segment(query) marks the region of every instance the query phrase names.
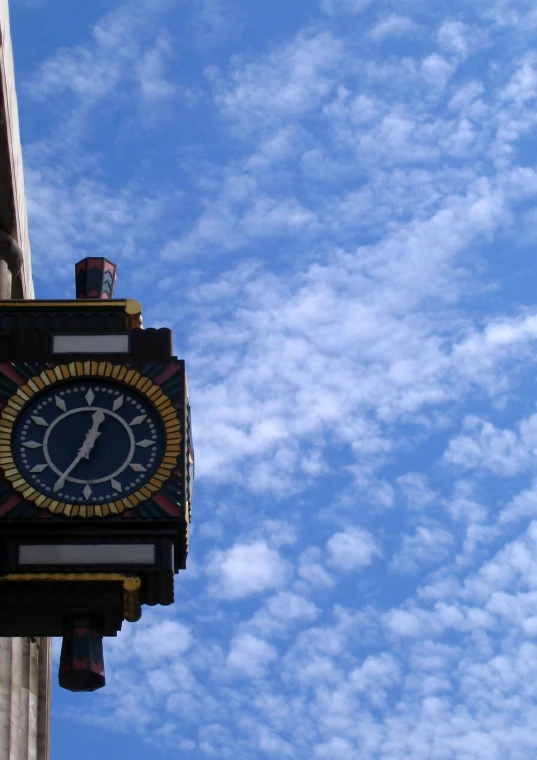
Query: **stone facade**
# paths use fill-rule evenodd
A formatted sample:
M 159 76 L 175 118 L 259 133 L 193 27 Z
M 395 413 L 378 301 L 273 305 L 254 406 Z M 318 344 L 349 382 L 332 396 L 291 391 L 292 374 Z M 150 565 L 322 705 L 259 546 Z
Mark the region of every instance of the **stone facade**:
M 50 677 L 51 639 L 32 639 L 28 638 L 0 638 L 0 760 L 49 760 L 49 750 Z
M 11 37 L 10 33 L 8 0 L 0 0 L 0 298 L 34 298 L 26 206 Z M 0 760 L 49 760 L 50 678 L 51 640 L 44 638 L 0 638 Z
M 23 262 L 19 282 L 14 282 L 12 294 L 15 297 L 34 298 L 34 293 L 32 279 L 31 264 L 23 170 L 22 153 L 21 149 L 12 47 L 9 20 L 8 0 L 0 0 L 0 78 L 1 82 L 0 93 L 0 228 L 11 235 L 17 242 L 23 254 Z

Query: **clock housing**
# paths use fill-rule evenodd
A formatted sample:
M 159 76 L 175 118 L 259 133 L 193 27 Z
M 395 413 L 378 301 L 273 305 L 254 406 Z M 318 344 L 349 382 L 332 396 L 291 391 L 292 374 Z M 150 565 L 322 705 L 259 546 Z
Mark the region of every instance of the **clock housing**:
M 147 363 L 134 357 L 105 356 L 95 359 L 0 363 L 0 603 L 6 614 L 0 628 L 0 636 L 61 635 L 66 614 L 91 615 L 105 635 L 115 635 L 123 619 L 136 620 L 143 604 L 171 604 L 174 597 L 173 574 L 186 567 L 192 494 L 194 458 L 184 361 L 168 355 Z

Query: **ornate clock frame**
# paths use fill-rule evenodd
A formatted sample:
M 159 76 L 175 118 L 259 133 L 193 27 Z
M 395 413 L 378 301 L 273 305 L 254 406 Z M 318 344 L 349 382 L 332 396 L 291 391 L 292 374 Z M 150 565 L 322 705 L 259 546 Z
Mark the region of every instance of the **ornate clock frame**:
M 0 465 L 5 477 L 23 498 L 43 509 L 70 517 L 104 517 L 134 508 L 160 490 L 164 483 L 171 477 L 181 453 L 182 427 L 172 400 L 157 383 L 139 372 L 124 365 L 107 362 L 86 361 L 57 365 L 52 369 L 45 369 L 29 379 L 10 396 L 0 415 Z M 58 500 L 37 490 L 19 470 L 15 461 L 12 443 L 15 428 L 21 413 L 32 400 L 44 391 L 57 386 L 61 387 L 67 380 L 74 379 L 99 379 L 108 380 L 136 391 L 148 400 L 158 413 L 164 428 L 165 449 L 157 470 L 150 480 L 132 494 L 103 504 L 75 504 Z M 18 372 L 21 377 L 20 366 L 12 365 L 11 373 Z

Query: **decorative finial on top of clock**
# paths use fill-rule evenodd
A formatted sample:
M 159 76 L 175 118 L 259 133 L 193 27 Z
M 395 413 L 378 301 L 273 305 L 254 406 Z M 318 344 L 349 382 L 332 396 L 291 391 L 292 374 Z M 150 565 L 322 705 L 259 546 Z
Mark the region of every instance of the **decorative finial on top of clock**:
M 112 262 L 103 257 L 88 257 L 78 262 L 75 266 L 76 286 L 76 299 L 112 299 L 117 277 L 117 266 Z

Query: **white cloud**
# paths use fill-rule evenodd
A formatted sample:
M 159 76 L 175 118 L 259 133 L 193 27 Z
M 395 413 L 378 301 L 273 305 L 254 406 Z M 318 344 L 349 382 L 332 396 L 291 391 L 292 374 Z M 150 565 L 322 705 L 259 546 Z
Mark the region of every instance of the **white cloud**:
M 537 481 L 533 480 L 531 487 L 518 492 L 502 511 L 500 515 L 500 522 L 506 523 L 527 518 L 533 518 L 537 517 Z
M 151 627 L 135 631 L 134 640 L 132 645 L 140 658 L 150 662 L 161 661 L 165 658 L 175 657 L 187 651 L 191 645 L 191 637 L 187 627 L 174 621 L 165 620 Z
M 420 70 L 421 75 L 427 84 L 429 84 L 439 89 L 443 89 L 454 71 L 454 65 L 439 54 L 432 54 L 424 58 L 421 63 Z
M 419 615 L 413 612 L 402 610 L 394 610 L 386 614 L 385 621 L 386 626 L 397 635 L 403 637 L 417 637 L 421 636 L 423 623 Z
M 189 627 L 172 619 L 157 618 L 147 610 L 138 626 L 127 626 L 120 637 L 107 642 L 112 648 L 116 661 L 123 663 L 133 656 L 137 657 L 150 669 L 158 663 L 162 664 L 180 657 L 192 647 L 192 636 Z
M 519 423 L 516 430 L 497 429 L 492 423 L 473 416 L 466 419 L 464 427 L 466 432 L 452 439 L 444 455 L 445 461 L 462 469 L 485 468 L 498 476 L 513 476 L 533 466 L 534 457 L 537 450 L 537 413 Z
M 466 58 L 471 53 L 475 54 L 480 46 L 481 36 L 475 27 L 470 27 L 459 21 L 445 21 L 440 27 L 438 31 L 437 37 L 440 47 L 449 54 L 453 54 L 460 59 Z
M 335 760 L 346 760 L 354 757 L 355 748 L 353 744 L 344 738 L 338 737 L 334 737 L 328 741 L 318 744 L 315 749 L 314 757 L 316 758 L 330 760 L 333 758 Z
M 160 35 L 156 41 L 153 47 L 145 52 L 138 66 L 138 74 L 142 96 L 146 99 L 153 102 L 164 99 L 170 98 L 176 92 L 176 86 L 165 78 L 166 59 L 170 57 L 172 49 L 169 38 L 165 35 Z
M 319 612 L 315 605 L 303 598 L 295 594 L 287 592 L 282 592 L 268 600 L 266 609 L 268 616 L 272 616 L 284 620 L 297 620 L 303 618 L 313 620 L 318 616 Z
M 390 653 L 384 653 L 378 656 L 373 656 L 367 657 L 363 664 L 358 668 L 354 669 L 350 674 L 349 680 L 352 688 L 359 692 L 366 692 L 369 700 L 378 707 L 384 700 L 386 691 L 401 679 L 401 674 L 399 666 L 395 658 Z
M 372 562 L 375 557 L 380 556 L 380 550 L 371 534 L 366 530 L 362 528 L 352 528 L 352 527 L 336 533 L 331 537 L 327 543 L 327 548 L 329 555 L 329 562 L 344 571 L 358 570 L 368 566 Z
M 240 472 L 229 468 L 230 457 L 252 462 L 263 456 L 259 471 L 252 467 L 250 483 L 257 491 L 289 486 L 288 473 L 306 470 L 307 464 L 294 448 L 298 440 L 322 447 L 319 431 L 334 430 L 361 458 L 382 461 L 391 448 L 382 431 L 382 423 L 446 405 L 469 383 L 479 384 L 495 393 L 506 381 L 496 370 L 518 345 L 531 351 L 533 317 L 515 321 L 501 339 L 499 326 L 487 326 L 483 331 L 471 333 L 445 351 L 425 315 L 406 321 L 397 318 L 398 309 L 411 309 L 420 296 L 426 299 L 431 291 L 449 298 L 451 286 L 447 277 L 447 264 L 458 244 L 454 227 L 462 220 L 451 212 L 418 229 L 409 240 L 403 235 L 373 251 L 361 250 L 354 256 L 343 256 L 331 266 L 314 266 L 298 290 L 289 292 L 289 286 L 272 278 L 258 278 L 241 291 L 242 309 L 231 334 L 215 322 L 209 323 L 203 338 L 207 346 L 226 347 L 230 371 L 225 382 L 204 378 L 206 359 L 194 360 L 195 375 L 209 384 L 202 389 L 195 386 L 201 416 L 198 444 L 203 452 L 201 475 L 240 478 Z M 385 283 L 385 292 L 379 286 L 374 294 L 368 291 L 366 273 Z M 423 259 L 413 247 L 414 240 L 426 236 L 428 243 Z M 420 277 L 407 280 L 406 266 L 411 263 L 422 268 Z M 379 374 L 360 374 L 361 362 L 374 362 Z M 368 409 L 375 409 L 376 422 L 366 417 Z M 477 223 L 488 227 L 490 212 Z M 392 276 L 397 283 L 396 290 L 389 285 Z M 203 430 L 213 431 L 206 442 Z M 241 363 L 232 358 L 241 354 Z
M 276 640 L 291 635 L 291 631 L 304 625 L 306 621 L 313 621 L 319 616 L 320 610 L 315 604 L 307 599 L 307 594 L 301 595 L 300 585 L 298 583 L 294 592 L 281 592 L 269 598 L 248 622 L 245 628 L 249 633 L 262 636 L 266 639 Z M 307 591 L 312 592 L 310 587 Z
M 266 539 L 271 548 L 278 548 L 289 545 L 295 544 L 298 538 L 295 526 L 290 522 L 283 520 L 267 520 L 262 524 L 260 532 Z
M 478 485 L 472 478 L 459 478 L 454 484 L 452 497 L 445 500 L 444 503 L 452 519 L 461 526 L 467 525 L 467 550 L 472 551 L 479 542 L 492 537 L 495 529 L 486 524 L 492 504 L 483 504 L 479 499 L 478 490 Z
M 241 129 L 248 131 L 262 120 L 265 128 L 272 123 L 278 124 L 282 118 L 295 117 L 312 110 L 328 96 L 332 89 L 333 75 L 341 61 L 344 52 L 341 42 L 328 31 L 313 36 L 300 35 L 294 40 L 268 56 L 266 60 L 249 62 L 237 58 L 232 61 L 233 66 L 230 78 L 226 82 L 215 69 L 208 69 L 208 75 L 215 86 L 215 101 L 227 119 L 233 119 L 235 128 L 240 125 Z
M 320 0 L 320 6 L 324 12 L 331 16 L 341 14 L 358 14 L 360 13 L 371 4 L 372 0 Z
M 334 583 L 332 578 L 322 565 L 321 561 L 323 557 L 321 550 L 316 547 L 312 547 L 301 554 L 299 558 L 298 576 L 306 583 L 311 584 L 314 588 L 331 587 Z
M 433 502 L 437 496 L 429 487 L 427 481 L 427 477 L 419 473 L 407 473 L 397 478 L 397 484 L 403 495 L 407 504 L 410 509 L 421 509 L 425 508 Z
M 512 100 L 521 105 L 526 102 L 534 100 L 537 93 L 537 75 L 536 66 L 537 60 L 534 54 L 530 54 L 522 61 L 511 77 L 509 82 L 502 94 L 504 99 Z
M 198 0 L 194 9 L 192 23 L 196 38 L 200 42 L 203 47 L 216 44 L 223 35 L 228 38 L 233 35 L 236 30 L 233 25 L 236 18 L 230 6 L 221 0 Z
M 275 649 L 264 641 L 248 633 L 246 633 L 237 637 L 232 643 L 230 651 L 227 658 L 227 664 L 231 669 L 242 672 L 246 677 L 255 678 L 261 676 L 265 667 L 269 664 L 277 659 L 277 653 Z
M 167 7 L 167 0 L 156 0 L 150 3 L 145 0 L 135 3 L 127 1 L 120 4 L 101 19 L 94 28 L 91 42 L 71 48 L 63 48 L 42 64 L 37 74 L 27 85 L 27 91 L 36 99 L 45 99 L 56 96 L 60 93 L 70 93 L 83 100 L 86 105 L 110 95 L 126 79 L 130 78 L 136 70 L 136 64 L 144 49 L 141 40 L 145 32 L 151 29 L 152 18 Z M 164 37 L 146 52 L 146 69 L 143 80 L 152 71 L 155 75 L 155 66 L 160 67 L 160 55 L 163 51 Z
M 248 544 L 235 544 L 231 549 L 224 551 L 214 551 L 210 559 L 208 569 L 209 574 L 214 580 L 213 593 L 227 599 L 238 599 L 262 592 L 283 585 L 288 576 L 289 570 L 288 562 L 279 555 L 277 551 L 269 548 L 264 541 L 255 541 Z
M 26 180 L 29 194 L 28 209 L 32 232 L 41 242 L 37 258 L 39 265 L 37 275 L 40 283 L 47 283 L 59 278 L 64 285 L 63 297 L 72 297 L 73 290 L 72 273 L 73 249 L 79 258 L 89 255 L 98 247 L 102 255 L 120 264 L 124 261 L 123 274 L 130 269 L 137 275 L 133 262 L 158 234 L 155 230 L 157 220 L 176 199 L 151 196 L 135 183 L 118 189 L 110 188 L 102 181 L 79 175 L 72 176 L 68 168 L 63 166 L 44 166 L 40 169 L 33 168 L 42 161 L 44 155 L 33 155 L 30 167 L 26 169 Z M 54 215 L 60 213 L 62 221 L 61 226 L 54 221 Z M 142 297 L 142 283 L 137 292 Z
M 453 538 L 450 532 L 439 526 L 419 526 L 414 534 L 404 536 L 401 543 L 401 547 L 392 559 L 391 567 L 395 572 L 406 573 L 413 573 L 424 568 L 423 566 L 438 564 L 444 561 L 450 556 L 453 545 Z
M 391 37 L 402 37 L 407 35 L 418 27 L 410 18 L 396 14 L 392 14 L 379 22 L 369 31 L 368 36 L 375 41 L 379 42 Z

